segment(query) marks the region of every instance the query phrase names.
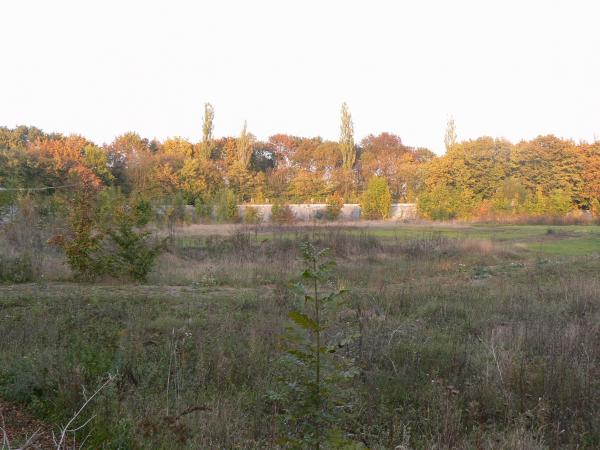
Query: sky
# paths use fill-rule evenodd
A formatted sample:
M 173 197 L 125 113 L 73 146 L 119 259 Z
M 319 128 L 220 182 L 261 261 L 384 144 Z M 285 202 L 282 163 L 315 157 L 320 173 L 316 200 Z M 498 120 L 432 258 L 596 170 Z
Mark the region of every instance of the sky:
M 278 133 L 339 139 L 340 103 L 347 102 L 353 117 L 356 140 L 385 131 L 400 135 L 405 145 L 426 147 L 442 154 L 444 129 L 449 115 L 455 118 L 459 140 L 488 135 L 517 141 L 551 133 L 577 141 L 600 139 L 600 33 L 597 26 L 600 1 L 471 0 L 361 0 L 255 0 L 169 1 L 85 0 L 3 0 L 1 9 L 0 126 L 34 125 L 46 131 L 81 134 L 102 145 L 128 130 L 157 139 L 179 136 L 195 141 L 201 140 L 203 105 L 209 101 L 215 108 L 215 137 L 238 135 L 246 119 L 249 130 L 261 140 Z

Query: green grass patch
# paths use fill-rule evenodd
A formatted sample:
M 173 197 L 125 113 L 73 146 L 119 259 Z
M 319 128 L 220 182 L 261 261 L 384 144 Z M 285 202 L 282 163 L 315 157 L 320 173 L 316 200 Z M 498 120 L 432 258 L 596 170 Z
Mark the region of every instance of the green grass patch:
M 567 238 L 556 240 L 549 240 L 541 242 L 536 242 L 527 244 L 527 247 L 530 251 L 548 254 L 564 256 L 578 256 L 595 254 L 600 253 L 600 238 L 595 238 L 590 237 L 586 238 Z

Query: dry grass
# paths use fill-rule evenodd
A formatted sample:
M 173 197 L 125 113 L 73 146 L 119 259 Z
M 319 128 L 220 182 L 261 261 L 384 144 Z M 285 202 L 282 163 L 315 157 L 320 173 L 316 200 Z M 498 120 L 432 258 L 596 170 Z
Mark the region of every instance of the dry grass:
M 168 252 L 162 255 L 147 285 L 57 283 L 9 285 L 0 286 L 0 395 L 22 404 L 51 423 L 64 423 L 83 398 L 82 387 L 92 391 L 107 373 L 119 372 L 119 381 L 93 404 L 86 419 L 94 415 L 91 448 L 274 448 L 282 430 L 274 426 L 274 404 L 266 400 L 278 374 L 277 358 L 288 313 L 296 301 L 286 286 L 297 278 L 300 267 L 298 244 L 306 238 L 331 249 L 337 263 L 335 283 L 351 289 L 337 321 L 356 323 L 362 335 L 346 350 L 362 370 L 354 385 L 355 415 L 342 428 L 367 448 L 422 448 L 493 449 L 598 448 L 600 444 L 600 347 L 596 344 L 600 331 L 600 260 L 596 255 L 540 257 L 504 238 L 444 235 L 428 231 L 398 236 L 384 229 L 291 227 L 257 231 L 236 227 L 216 235 L 203 228 L 201 235 L 188 231 L 174 235 Z M 570 233 L 549 236 L 552 240 L 571 239 Z M 56 270 L 53 277 L 68 277 L 68 273 Z M 53 268 L 43 266 L 42 274 Z

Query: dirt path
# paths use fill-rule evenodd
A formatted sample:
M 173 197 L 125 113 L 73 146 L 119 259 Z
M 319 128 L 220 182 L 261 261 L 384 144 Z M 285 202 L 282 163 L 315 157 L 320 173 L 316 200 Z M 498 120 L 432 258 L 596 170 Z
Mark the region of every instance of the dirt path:
M 4 450 L 20 448 L 32 435 L 37 434 L 28 449 L 56 449 L 52 437 L 52 427 L 35 418 L 21 407 L 7 402 L 0 398 L 0 427 L 3 427 L 10 444 L 3 442 L 3 434 L 0 430 L 0 449 Z
M 8 300 L 20 297 L 30 297 L 40 299 L 52 298 L 57 296 L 76 295 L 82 298 L 87 298 L 99 295 L 104 296 L 111 296 L 115 298 L 125 297 L 129 295 L 145 296 L 149 298 L 169 298 L 173 299 L 184 298 L 193 294 L 198 295 L 209 294 L 214 297 L 221 295 L 225 296 L 246 291 L 254 291 L 256 288 L 217 286 L 178 285 L 171 286 L 167 285 L 112 284 L 95 283 L 81 284 L 73 282 L 47 282 L 45 283 L 34 283 L 12 284 L 8 285 L 0 284 L 0 311 L 2 307 L 2 302 Z
M 325 222 L 299 222 L 293 225 L 275 226 L 268 224 L 262 224 L 258 226 L 258 234 L 277 232 L 290 232 L 311 230 L 315 227 L 319 229 L 336 229 L 340 228 L 365 229 L 363 230 L 376 229 L 428 228 L 433 227 L 437 229 L 441 228 L 462 229 L 472 228 L 471 224 L 456 223 L 448 222 L 437 222 L 433 223 L 425 222 L 413 222 L 405 223 L 391 220 L 381 221 L 370 221 L 361 220 L 357 221 Z M 186 236 L 199 236 L 222 235 L 226 236 L 231 235 L 237 232 L 254 232 L 257 226 L 244 224 L 191 224 L 174 228 L 174 235 L 179 237 Z M 163 230 L 156 230 L 158 236 L 167 236 L 169 233 Z

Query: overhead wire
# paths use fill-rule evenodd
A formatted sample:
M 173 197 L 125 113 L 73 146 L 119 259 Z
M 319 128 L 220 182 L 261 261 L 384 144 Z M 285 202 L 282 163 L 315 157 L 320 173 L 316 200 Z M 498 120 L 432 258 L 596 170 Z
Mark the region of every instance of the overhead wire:
M 36 187 L 14 188 L 10 188 L 0 187 L 0 192 L 5 191 L 3 192 L 10 191 L 39 191 L 56 189 L 60 189 L 74 187 L 78 186 L 78 184 L 67 184 L 69 185 L 50 186 Z

